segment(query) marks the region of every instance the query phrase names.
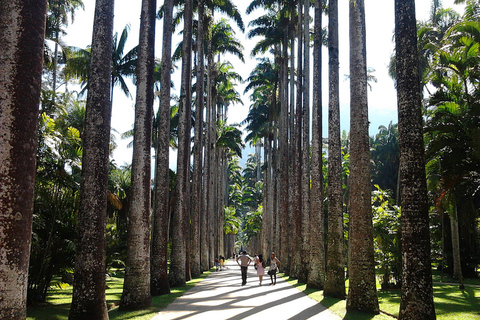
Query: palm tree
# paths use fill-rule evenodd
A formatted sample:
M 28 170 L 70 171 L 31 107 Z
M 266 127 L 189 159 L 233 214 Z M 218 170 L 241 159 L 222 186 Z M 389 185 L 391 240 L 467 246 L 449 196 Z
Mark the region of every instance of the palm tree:
M 217 147 L 216 142 L 218 138 L 216 127 L 218 122 L 218 116 L 220 113 L 220 118 L 225 118 L 222 114 L 224 107 L 228 107 L 229 103 L 225 104 L 224 103 L 218 104 L 217 100 L 222 99 L 222 94 L 219 93 L 220 87 L 216 85 L 220 80 L 223 84 L 225 80 L 229 80 L 231 71 L 225 72 L 221 69 L 223 64 L 219 61 L 215 64 L 213 59 L 214 55 L 218 55 L 219 59 L 221 54 L 230 53 L 236 56 L 243 61 L 242 47 L 239 41 L 234 37 L 235 33 L 227 22 L 223 19 L 213 25 L 207 38 L 207 81 L 206 144 L 204 174 L 205 172 L 205 184 L 203 201 L 208 215 L 209 226 L 213 226 L 218 219 L 218 214 L 222 214 L 217 201 L 217 185 L 216 180 L 219 173 L 219 169 L 216 165 L 221 160 L 216 157 L 220 154 L 216 149 Z M 210 244 L 209 251 L 210 261 L 213 261 L 213 257 L 218 255 L 218 248 L 215 244 L 217 243 L 214 238 L 219 235 L 214 231 L 220 229 L 215 227 L 215 230 L 207 230 L 209 238 L 206 242 Z M 224 90 L 229 86 L 222 85 Z M 207 190 L 213 190 L 213 192 L 207 192 Z
M 324 291 L 325 295 L 341 299 L 345 299 L 345 275 L 344 250 L 343 211 L 342 180 L 342 161 L 341 142 L 340 119 L 339 96 L 339 53 L 338 22 L 338 0 L 329 0 L 329 24 L 328 28 L 329 32 L 328 38 L 329 58 L 329 99 L 328 144 L 328 211 L 327 270 Z
M 139 309 L 150 305 L 151 301 L 150 286 L 150 222 L 151 188 L 150 174 L 151 170 L 151 160 L 152 120 L 154 93 L 154 69 L 155 61 L 154 50 L 155 40 L 156 0 L 143 0 L 142 3 L 138 60 L 136 69 L 137 89 L 135 111 L 134 144 L 133 148 L 131 204 L 128 214 L 128 231 L 126 269 L 121 304 L 121 309 Z
M 189 245 L 188 241 L 190 232 L 189 219 L 190 214 L 189 209 L 190 194 L 189 190 L 190 170 L 189 160 L 190 156 L 191 106 L 191 80 L 192 32 L 193 24 L 192 20 L 193 0 L 186 0 L 184 10 L 185 11 L 184 18 L 183 43 L 182 48 L 183 55 L 182 64 L 182 77 L 179 116 L 177 168 L 177 193 L 178 197 L 175 206 L 172 228 L 172 252 L 170 270 L 170 284 L 173 286 L 184 286 L 186 282 L 190 278 L 189 265 Z
M 192 186 L 191 235 L 191 269 L 192 277 L 198 277 L 202 273 L 201 244 L 201 230 L 206 230 L 206 215 L 204 210 L 202 210 L 202 196 L 203 144 L 203 131 L 204 123 L 203 119 L 205 96 L 205 54 L 204 50 L 205 34 L 205 21 L 204 17 L 205 7 L 205 0 L 198 0 L 198 7 L 197 49 L 198 62 L 196 69 L 197 82 L 196 83 L 196 101 L 194 143 L 193 176 Z
M 91 63 L 89 73 L 89 92 L 87 98 L 82 175 L 80 198 L 80 209 L 78 219 L 78 238 L 75 265 L 74 283 L 72 303 L 69 316 L 70 320 L 87 318 L 98 319 L 108 319 L 105 296 L 105 237 L 106 207 L 107 201 L 106 192 L 108 179 L 110 123 L 111 117 L 110 92 L 111 67 L 113 24 L 113 14 L 114 0 L 98 0 L 96 4 L 95 13 Z
M 167 256 L 168 230 L 170 213 L 169 208 L 169 156 L 170 110 L 170 90 L 172 61 L 171 57 L 172 45 L 172 40 L 173 0 L 166 0 L 164 3 L 162 57 L 160 99 L 160 107 L 158 113 L 158 130 L 155 149 L 156 158 L 155 169 L 155 183 L 153 209 L 153 221 L 151 263 L 151 289 L 152 295 L 158 295 L 170 293 L 167 271 Z
M 292 177 L 289 194 L 293 196 L 291 205 L 293 239 L 291 243 L 290 276 L 298 278 L 303 265 L 302 260 L 303 238 L 302 227 L 304 222 L 302 207 L 303 200 L 302 193 L 302 129 L 303 122 L 302 115 L 302 102 L 304 86 L 303 81 L 303 47 L 304 43 L 303 22 L 304 15 L 303 6 L 299 0 L 298 7 L 298 17 L 296 30 L 297 44 L 297 59 L 296 82 L 296 99 L 294 119 L 293 130 L 291 134 L 292 138 L 291 158 L 290 162 L 291 166 Z
M 301 168 L 301 187 L 302 203 L 301 207 L 302 213 L 302 262 L 299 274 L 299 281 L 306 283 L 308 276 L 309 250 L 310 246 L 309 239 L 309 230 L 310 220 L 309 222 L 310 214 L 310 151 L 311 153 L 310 144 L 310 22 L 310 0 L 304 0 L 303 4 L 298 3 L 304 7 L 303 26 L 302 30 L 303 34 L 303 72 L 302 79 L 303 83 L 302 122 L 302 129 Z
M 365 9 L 363 0 L 350 1 L 350 72 L 351 76 L 350 131 L 351 142 L 350 149 L 350 220 L 349 243 L 349 289 L 347 299 L 347 309 L 351 309 L 375 313 L 379 313 L 379 308 L 376 287 L 372 216 L 370 176 L 370 157 L 368 127 L 367 79 L 366 56 Z
M 247 130 L 252 132 L 246 137 L 246 141 L 255 141 L 263 138 L 264 154 L 267 171 L 264 176 L 263 219 L 263 231 L 264 237 L 262 245 L 267 249 L 273 248 L 273 240 L 271 236 L 274 230 L 273 223 L 273 212 L 270 208 L 273 190 L 271 172 L 273 165 L 271 153 L 271 148 L 273 136 L 272 132 L 273 122 L 273 117 L 276 101 L 276 96 L 279 79 L 278 68 L 273 61 L 267 58 L 259 59 L 260 61 L 246 80 L 250 83 L 245 87 L 245 92 L 253 89 L 253 93 L 250 98 L 253 102 L 248 115 L 244 122 L 248 122 Z
M 129 89 L 124 77 L 127 76 L 134 76 L 137 63 L 137 52 L 138 46 L 134 47 L 125 54 L 124 53 L 125 47 L 128 37 L 130 27 L 126 24 L 119 38 L 118 33 L 115 33 L 112 40 L 111 79 L 110 103 L 113 105 L 113 89 L 118 84 L 127 97 L 131 96 Z M 67 77 L 78 77 L 83 87 L 80 93 L 84 93 L 89 87 L 89 80 L 88 76 L 91 57 L 91 48 L 82 49 L 73 47 L 69 47 L 67 51 L 67 65 L 64 71 Z
M 398 138 L 398 125 L 391 122 L 387 127 L 383 125 L 379 127 L 379 131 L 371 143 L 372 147 L 371 155 L 373 164 L 373 184 L 378 184 L 382 190 L 391 190 L 394 199 L 399 203 L 398 191 L 398 177 L 399 161 Z
M 415 4 L 413 0 L 401 1 L 395 0 L 395 32 L 397 65 L 398 119 L 400 158 L 401 199 L 402 211 L 401 217 L 402 235 L 402 259 L 403 263 L 402 278 L 402 294 L 399 315 L 399 319 L 436 319 L 434 306 L 431 269 L 427 194 L 424 155 L 421 104 L 421 97 L 417 65 L 418 57 L 417 53 L 416 34 Z
M 0 40 L 2 44 L 0 48 L 0 96 L 0 151 L 1 157 L 0 182 L 2 186 L 0 193 L 0 205 L 2 232 L 0 232 L 0 285 L 2 289 L 0 293 L 0 313 L 2 317 L 15 320 L 26 318 L 26 297 L 32 221 L 37 133 L 38 107 L 40 100 L 44 40 L 47 2 L 32 0 L 15 0 L 0 2 Z M 19 30 L 12 34 L 11 30 Z
M 51 35 L 54 42 L 53 65 L 52 87 L 53 95 L 53 101 L 55 101 L 55 98 L 57 86 L 57 67 L 59 59 L 59 54 L 60 34 L 63 32 L 62 27 L 68 25 L 68 17 L 69 13 L 73 23 L 75 9 L 84 8 L 82 0 L 48 0 L 48 9 L 47 30 L 51 30 L 52 34 Z
M 323 289 L 325 281 L 325 249 L 324 238 L 325 240 L 323 201 L 324 192 L 323 187 L 322 127 L 322 107 L 321 96 L 322 84 L 321 80 L 322 40 L 322 25 L 323 1 L 315 0 L 315 11 L 313 69 L 313 86 L 312 121 L 312 157 L 311 180 L 311 197 L 309 238 L 310 250 L 309 258 L 310 264 L 307 286 L 313 288 Z

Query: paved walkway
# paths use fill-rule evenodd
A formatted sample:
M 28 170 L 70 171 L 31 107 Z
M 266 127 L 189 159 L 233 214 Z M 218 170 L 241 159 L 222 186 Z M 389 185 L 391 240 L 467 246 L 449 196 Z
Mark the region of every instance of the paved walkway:
M 261 287 L 259 283 L 254 266 L 249 266 L 247 284 L 241 287 L 241 277 L 240 268 L 231 260 L 226 263 L 226 269 L 218 272 L 214 272 L 171 304 L 151 320 L 190 319 L 205 319 L 218 320 L 229 319 L 233 320 L 252 319 L 300 320 L 304 319 L 329 320 L 340 320 L 341 318 L 332 313 L 322 305 L 304 294 L 277 276 L 277 285 L 270 285 L 270 278 L 266 273 Z

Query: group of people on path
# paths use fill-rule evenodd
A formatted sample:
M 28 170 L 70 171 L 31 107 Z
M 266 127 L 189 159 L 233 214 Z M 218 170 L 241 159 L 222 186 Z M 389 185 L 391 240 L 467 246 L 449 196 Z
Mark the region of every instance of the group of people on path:
M 247 281 L 247 274 L 248 266 L 253 262 L 257 271 L 257 274 L 259 278 L 259 283 L 261 287 L 266 267 L 266 262 L 263 258 L 263 254 L 255 255 L 254 259 L 248 255 L 246 251 L 241 251 L 239 256 L 236 258 L 237 264 L 241 267 L 242 282 L 242 286 L 246 285 Z M 270 267 L 268 271 L 268 275 L 270 275 L 271 283 L 270 285 L 276 285 L 276 275 L 280 262 L 273 251 L 270 256 Z

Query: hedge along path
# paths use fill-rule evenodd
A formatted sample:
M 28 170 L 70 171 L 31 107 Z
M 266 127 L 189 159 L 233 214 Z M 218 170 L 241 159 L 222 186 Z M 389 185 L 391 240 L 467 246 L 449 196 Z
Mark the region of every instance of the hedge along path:
M 334 314 L 326 308 L 277 276 L 277 285 L 270 285 L 270 278 L 265 271 L 262 286 L 259 285 L 259 279 L 253 266 L 249 266 L 246 286 L 241 286 L 241 276 L 240 269 L 234 260 L 229 260 L 224 270 L 214 272 L 182 296 L 178 298 L 166 308 L 151 319 L 154 320 L 193 319 L 229 319 L 233 320 L 246 319 L 268 319 L 272 316 L 276 319 L 293 319 L 297 320 L 306 319 L 331 320 L 340 320 L 341 318 Z

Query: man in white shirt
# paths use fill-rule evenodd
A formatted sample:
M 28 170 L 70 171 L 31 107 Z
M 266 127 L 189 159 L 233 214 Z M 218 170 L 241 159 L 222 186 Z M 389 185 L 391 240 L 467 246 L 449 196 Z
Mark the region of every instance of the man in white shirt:
M 241 268 L 242 282 L 242 286 L 246 284 L 247 282 L 247 271 L 248 267 L 252 261 L 252 260 L 250 256 L 248 256 L 246 251 L 242 251 L 240 256 L 236 258 L 237 263 Z

